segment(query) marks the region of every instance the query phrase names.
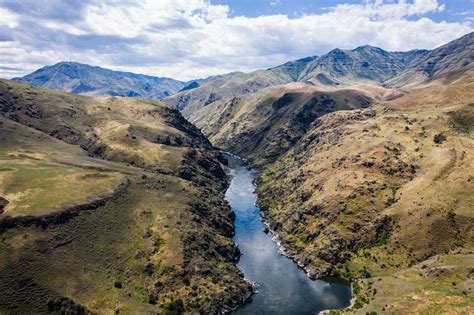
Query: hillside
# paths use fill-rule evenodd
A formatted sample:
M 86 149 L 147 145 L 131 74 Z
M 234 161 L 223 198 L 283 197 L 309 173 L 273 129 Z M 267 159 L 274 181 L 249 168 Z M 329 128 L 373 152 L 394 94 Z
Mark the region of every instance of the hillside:
M 295 259 L 313 278 L 328 274 L 339 275 L 355 280 L 354 291 L 357 298 L 353 311 L 363 314 L 372 311 L 402 313 L 415 311 L 420 313 L 473 311 L 473 293 L 472 268 L 474 239 L 473 228 L 474 216 L 472 211 L 474 184 L 474 140 L 472 136 L 474 125 L 474 71 L 461 76 L 446 78 L 395 100 L 378 102 L 369 109 L 330 113 L 315 120 L 310 129 L 288 153 L 265 169 L 258 180 L 259 205 L 270 227 L 278 236 L 287 254 Z
M 398 52 L 391 53 L 372 46 L 362 46 L 351 51 L 334 50 L 322 57 L 311 57 L 288 63 L 270 70 L 274 74 L 278 73 L 281 78 L 302 80 L 306 82 L 295 82 L 260 88 L 256 91 L 247 91 L 232 97 L 217 97 L 200 109 L 196 102 L 190 107 L 184 107 L 182 111 L 216 146 L 247 158 L 256 167 L 262 167 L 272 162 L 289 149 L 308 131 L 308 127 L 319 117 L 330 112 L 346 109 L 366 108 L 374 101 L 394 100 L 410 93 L 411 89 L 428 85 L 442 75 L 455 75 L 472 68 L 474 57 L 474 32 L 432 51 L 416 50 L 404 53 Z M 402 82 L 409 72 L 402 72 L 407 68 L 419 73 L 408 76 L 417 82 L 397 88 L 392 85 L 396 82 Z M 186 97 L 193 97 L 207 91 L 205 85 L 186 92 Z M 222 79 L 210 83 L 224 84 L 228 81 Z M 173 98 L 181 98 L 184 94 L 178 93 Z M 233 76 L 234 83 L 241 75 Z M 366 66 L 361 64 L 369 60 L 370 64 Z M 420 73 L 433 73 L 429 77 Z M 327 83 L 320 81 L 324 77 Z
M 148 99 L 162 99 L 177 92 L 187 85 L 183 82 L 168 78 L 164 78 L 111 70 L 99 67 L 73 62 L 61 62 L 51 66 L 47 66 L 23 77 L 13 79 L 13 80 L 51 89 L 66 92 L 77 94 L 95 96 L 124 96 Z
M 391 86 L 406 86 L 419 84 L 427 80 L 434 80 L 444 75 L 462 73 L 473 68 L 474 56 L 474 33 L 470 33 L 462 37 L 433 50 L 419 58 L 415 63 L 398 76 L 385 83 Z
M 227 184 L 220 153 L 213 148 L 197 129 L 186 121 L 177 110 L 164 103 L 117 97 L 97 99 L 46 90 L 11 81 L 0 80 L 0 206 L 0 314 L 85 313 L 125 313 L 146 314 L 158 312 L 191 312 L 214 313 L 234 307 L 248 297 L 252 289 L 235 266 L 240 252 L 230 239 L 233 233 L 233 214 L 223 198 L 223 191 Z
M 291 84 L 261 90 L 256 93 L 233 98 L 222 102 L 215 102 L 199 111 L 190 117 L 190 121 L 200 128 L 205 135 L 218 147 L 247 158 L 254 166 L 259 167 L 274 161 L 289 149 L 307 132 L 310 125 L 316 118 L 334 111 L 369 107 L 373 98 L 355 90 L 323 91 L 313 87 L 295 84 Z
M 309 81 L 317 85 L 340 85 L 363 81 L 376 83 L 381 83 L 398 75 L 405 69 L 410 66 L 419 58 L 428 52 L 425 50 L 418 50 L 406 52 L 388 52 L 382 49 L 367 45 L 350 50 L 335 49 L 324 55 L 318 58 L 311 60 L 299 74 L 298 81 Z
M 178 107 L 186 117 L 192 116 L 200 109 L 218 101 L 228 101 L 232 98 L 254 93 L 272 86 L 283 85 L 293 82 L 299 82 L 324 89 L 341 89 L 351 88 L 355 84 L 367 84 L 375 87 L 398 88 L 419 84 L 429 79 L 435 79 L 443 74 L 467 71 L 473 62 L 472 49 L 474 33 L 470 33 L 458 39 L 433 50 L 415 50 L 404 52 L 389 52 L 377 47 L 366 45 L 351 50 L 335 49 L 322 56 L 312 56 L 289 62 L 279 66 L 265 70 L 261 70 L 250 73 L 235 73 L 210 82 L 195 85 L 192 89 L 181 91 L 167 98 L 166 101 Z

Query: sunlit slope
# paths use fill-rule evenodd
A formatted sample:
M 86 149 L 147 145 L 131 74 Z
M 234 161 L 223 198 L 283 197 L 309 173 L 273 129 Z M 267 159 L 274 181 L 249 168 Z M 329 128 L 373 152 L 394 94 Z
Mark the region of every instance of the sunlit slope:
M 267 87 L 288 83 L 293 81 L 290 75 L 281 70 L 261 70 L 249 73 L 232 73 L 206 83 L 194 89 L 184 91 L 171 96 L 165 99 L 165 101 L 174 105 L 183 112 L 186 117 L 192 114 L 201 108 L 220 100 L 226 100 L 235 96 L 253 93 Z

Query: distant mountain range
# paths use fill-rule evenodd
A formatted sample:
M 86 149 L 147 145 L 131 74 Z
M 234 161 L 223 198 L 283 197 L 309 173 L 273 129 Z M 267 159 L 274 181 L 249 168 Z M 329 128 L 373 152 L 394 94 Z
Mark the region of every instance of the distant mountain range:
M 253 93 L 268 87 L 296 82 L 328 88 L 343 88 L 356 83 L 366 83 L 389 87 L 398 87 L 410 84 L 415 84 L 447 72 L 457 72 L 470 65 L 472 58 L 468 53 L 473 44 L 474 33 L 470 33 L 452 42 L 434 50 L 414 50 L 406 52 L 389 52 L 379 48 L 367 45 L 358 47 L 352 50 L 335 49 L 322 56 L 313 56 L 285 63 L 276 67 L 247 73 L 237 72 L 184 82 L 172 79 L 111 70 L 74 62 L 61 62 L 52 66 L 46 66 L 28 75 L 14 80 L 56 90 L 78 94 L 97 96 L 124 96 L 149 99 L 164 99 L 175 106 L 188 116 L 205 106 L 219 100 L 231 98 L 235 96 Z
M 211 76 L 206 78 L 192 80 L 186 82 L 164 77 L 158 77 L 127 72 L 117 71 L 95 66 L 74 62 L 60 62 L 54 65 L 41 68 L 26 76 L 12 79 L 12 80 L 46 88 L 76 94 L 94 96 L 122 96 L 146 99 L 162 99 L 179 92 L 197 88 L 210 81 L 226 77 L 229 75 L 243 74 L 239 71 L 224 75 Z
M 407 94 L 412 87 L 428 85 L 433 79 L 460 74 L 474 68 L 474 32 L 431 51 L 423 50 L 416 50 L 408 52 L 388 52 L 372 46 L 362 46 L 352 50 L 344 50 L 336 49 L 321 57 L 311 57 L 287 63 L 271 69 L 245 74 L 237 74 L 209 82 L 197 88 L 178 93 L 165 100 L 174 103 L 192 123 L 199 127 L 214 144 L 223 149 L 247 158 L 255 165 L 263 165 L 273 161 L 290 148 L 308 129 L 315 119 L 329 112 L 365 107 L 377 101 L 392 100 Z
M 445 73 L 453 73 L 467 70 L 472 64 L 473 59 L 472 52 L 474 48 L 474 33 L 471 33 L 431 51 L 427 50 L 414 50 L 406 52 L 389 52 L 379 48 L 366 45 L 350 50 L 335 49 L 324 55 L 309 57 L 289 62 L 273 68 L 247 73 L 236 74 L 213 80 L 193 89 L 182 91 L 165 99 L 179 108 L 188 117 L 201 108 L 219 100 L 229 99 L 236 96 L 253 93 L 268 87 L 296 82 L 301 82 L 309 85 L 332 89 L 346 88 L 355 84 L 368 84 L 386 87 L 398 87 L 420 83 L 426 80 L 433 79 Z
M 74 62 L 61 62 L 51 66 L 47 66 L 23 77 L 13 79 L 13 80 L 60 91 L 78 94 L 96 96 L 124 96 L 151 99 L 161 99 L 180 91 L 188 83 L 172 79 L 118 71 L 103 68 Z

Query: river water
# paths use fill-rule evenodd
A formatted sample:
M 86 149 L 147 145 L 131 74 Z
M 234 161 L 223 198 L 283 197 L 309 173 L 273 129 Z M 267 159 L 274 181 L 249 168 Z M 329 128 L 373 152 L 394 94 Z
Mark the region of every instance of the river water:
M 246 278 L 256 283 L 257 287 L 257 294 L 253 295 L 252 302 L 242 306 L 235 311 L 236 314 L 315 314 L 321 311 L 331 309 L 338 309 L 349 306 L 351 297 L 350 285 L 340 282 L 331 282 L 320 280 L 313 281 L 291 260 L 280 254 L 277 244 L 271 239 L 271 235 L 263 232 L 265 226 L 261 219 L 259 210 L 255 205 L 256 200 L 255 187 L 253 183 L 256 173 L 250 170 L 239 159 L 228 157 L 231 170 L 232 181 L 226 193 L 226 198 L 236 214 L 235 227 L 236 231 L 234 241 L 239 245 L 242 255 L 237 265 L 243 272 Z

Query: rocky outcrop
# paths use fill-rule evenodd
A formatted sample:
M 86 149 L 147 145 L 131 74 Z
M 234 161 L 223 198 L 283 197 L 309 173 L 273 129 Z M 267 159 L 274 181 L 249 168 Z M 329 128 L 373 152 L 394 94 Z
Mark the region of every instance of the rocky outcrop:
M 5 208 L 8 204 L 8 200 L 2 197 L 0 197 L 0 216 L 3 213 Z

